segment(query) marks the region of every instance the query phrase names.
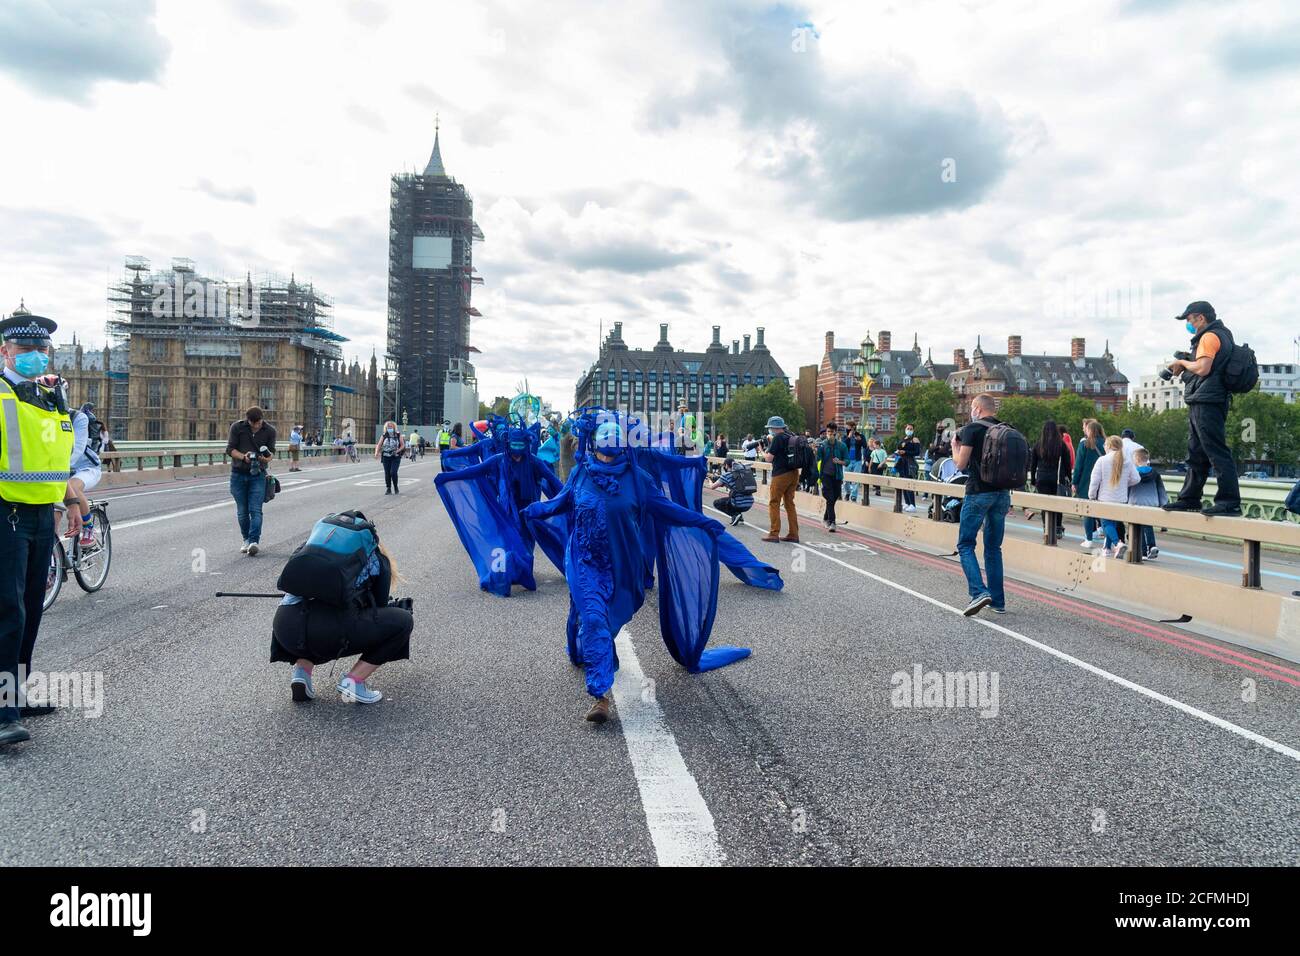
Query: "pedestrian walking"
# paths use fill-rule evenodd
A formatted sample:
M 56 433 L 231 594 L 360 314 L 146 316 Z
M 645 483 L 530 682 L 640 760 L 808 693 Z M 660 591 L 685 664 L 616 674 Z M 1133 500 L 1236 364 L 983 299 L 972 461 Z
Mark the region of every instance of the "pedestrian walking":
M 1069 457 L 1055 420 L 1048 419 L 1043 425 L 1039 442 L 1029 450 L 1028 474 L 1037 493 L 1056 496 L 1062 485 L 1068 485 L 1070 477 Z M 1054 515 L 1052 531 L 1055 540 L 1064 536 L 1063 514 L 1058 513 Z M 1042 517 L 1045 535 L 1048 529 L 1049 512 L 1044 510 Z
M 1106 437 L 1102 426 L 1097 419 L 1084 419 L 1082 423 L 1082 436 L 1076 455 L 1071 481 L 1074 497 L 1081 499 L 1088 499 L 1092 472 L 1097 462 L 1104 453 Z M 1095 546 L 1094 536 L 1099 526 L 1098 520 L 1090 516 L 1085 516 L 1083 520 L 1084 539 L 1081 543 L 1082 548 L 1089 549 Z
M 384 427 L 384 431 L 375 447 L 374 455 L 376 459 L 380 460 L 384 471 L 386 495 L 400 493 L 398 474 L 401 461 L 407 445 L 394 421 L 386 421 Z
M 299 464 L 300 453 L 303 443 L 302 427 L 296 424 L 292 426 L 289 438 L 289 452 L 291 465 L 289 469 L 290 472 L 297 472 L 301 471 Z
M 266 469 L 275 454 L 276 431 L 264 418 L 262 408 L 251 405 L 243 419 L 232 424 L 225 453 L 231 458 L 230 491 L 236 502 L 238 523 L 243 541 L 241 552 L 254 557 L 258 552 L 263 522 L 263 507 L 266 491 Z
M 922 452 L 922 446 L 920 440 L 915 437 L 915 430 L 913 424 L 906 424 L 904 433 L 895 450 L 896 456 L 895 469 L 899 477 L 911 479 L 916 478 L 916 464 Z M 915 492 L 908 490 L 903 493 L 904 506 L 903 510 L 907 512 L 915 512 Z
M 772 465 L 772 475 L 769 490 L 769 534 L 761 540 L 770 542 L 784 541 L 799 542 L 798 518 L 795 503 L 795 493 L 799 483 L 800 469 L 795 465 L 792 441 L 782 417 L 772 415 L 767 424 L 771 439 L 768 449 L 764 454 L 764 460 Z M 787 517 L 788 533 L 783 539 L 781 533 L 781 510 L 784 505 Z
M 953 439 L 954 460 L 958 468 L 968 475 L 961 507 L 957 548 L 968 585 L 970 601 L 963 613 L 970 617 L 990 605 L 995 613 L 1006 613 L 1002 549 L 1006 516 L 1010 508 L 1010 489 L 1023 486 L 1028 465 L 1028 446 L 1022 434 L 994 417 L 995 404 L 991 396 L 982 393 L 975 396 L 970 407 L 970 423 L 963 427 Z M 976 539 L 982 532 L 984 549 L 983 577 L 975 551 Z
M 1152 466 L 1149 451 L 1144 448 L 1136 451 L 1133 462 L 1140 477 L 1139 483 L 1129 489 L 1129 503 L 1137 506 L 1162 508 L 1169 500 L 1162 476 Z M 1139 539 L 1144 559 L 1152 560 L 1158 557 L 1159 553 L 1153 525 L 1141 525 Z
M 817 465 L 820 475 L 823 497 L 826 503 L 823 515 L 823 522 L 827 532 L 836 533 L 836 504 L 840 498 L 842 491 L 844 468 L 848 458 L 848 446 L 838 435 L 838 425 L 832 421 L 826 427 L 826 436 L 817 451 Z
M 1097 463 L 1093 469 L 1089 487 L 1089 498 L 1100 502 L 1117 503 L 1128 503 L 1130 489 L 1141 481 L 1134 463 L 1124 453 L 1123 438 L 1113 434 L 1105 440 L 1106 453 Z M 1101 523 L 1106 542 L 1101 554 L 1105 556 L 1123 557 L 1127 545 L 1120 541 L 1117 520 L 1103 518 Z

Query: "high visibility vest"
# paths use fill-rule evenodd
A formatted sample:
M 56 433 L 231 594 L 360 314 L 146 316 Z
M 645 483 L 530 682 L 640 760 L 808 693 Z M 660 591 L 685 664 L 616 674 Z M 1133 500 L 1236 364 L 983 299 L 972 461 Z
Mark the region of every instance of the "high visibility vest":
M 451 435 L 449 432 L 443 431 L 439 433 L 439 448 L 446 448 L 450 446 Z
M 63 500 L 70 475 L 70 461 L 74 440 L 72 425 L 68 414 L 42 408 L 21 400 L 8 381 L 0 375 L 0 499 L 12 503 L 35 504 L 52 504 Z

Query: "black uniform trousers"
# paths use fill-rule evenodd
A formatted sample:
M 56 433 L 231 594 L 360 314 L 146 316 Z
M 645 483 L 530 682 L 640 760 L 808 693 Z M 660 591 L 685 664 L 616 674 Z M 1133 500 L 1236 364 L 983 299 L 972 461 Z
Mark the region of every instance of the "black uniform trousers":
M 16 690 L 19 677 L 30 670 L 34 648 L 43 613 L 43 604 L 54 542 L 53 505 L 14 504 L 0 500 L 0 690 Z M 16 696 L 0 695 L 0 723 L 19 719 Z

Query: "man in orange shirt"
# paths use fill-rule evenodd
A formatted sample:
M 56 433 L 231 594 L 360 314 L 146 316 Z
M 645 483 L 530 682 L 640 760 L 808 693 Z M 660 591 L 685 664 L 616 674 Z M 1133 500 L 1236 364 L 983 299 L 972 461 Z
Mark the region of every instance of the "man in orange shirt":
M 1180 374 L 1185 386 L 1185 399 L 1189 412 L 1189 440 L 1186 479 L 1177 499 L 1164 506 L 1167 511 L 1202 511 L 1202 492 L 1212 464 L 1217 483 L 1214 505 L 1202 512 L 1208 515 L 1241 515 L 1237 467 L 1226 441 L 1226 421 L 1231 395 L 1223 379 L 1223 369 L 1235 346 L 1232 334 L 1217 318 L 1214 308 L 1206 301 L 1198 301 L 1190 304 L 1178 318 L 1192 336 L 1193 361 L 1177 359 L 1167 367 L 1175 374 Z

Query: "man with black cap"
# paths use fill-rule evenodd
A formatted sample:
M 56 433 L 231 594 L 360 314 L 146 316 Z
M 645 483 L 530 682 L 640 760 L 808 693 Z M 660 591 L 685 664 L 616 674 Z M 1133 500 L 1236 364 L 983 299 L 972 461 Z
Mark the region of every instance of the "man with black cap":
M 46 713 L 53 709 L 49 704 L 29 704 L 24 689 L 42 616 L 45 591 L 55 537 L 53 506 L 65 498 L 74 438 L 63 382 L 46 379 L 52 334 L 58 328 L 53 320 L 31 314 L 21 305 L 13 316 L 0 322 L 4 371 L 0 372 L 0 609 L 0 746 L 26 741 L 32 736 L 18 718 Z M 79 508 L 68 509 L 70 531 L 79 531 L 81 522 Z
M 1208 515 L 1241 515 L 1237 468 L 1226 440 L 1226 422 L 1231 394 L 1224 380 L 1224 369 L 1234 349 L 1234 340 L 1231 333 L 1216 316 L 1215 309 L 1206 301 L 1197 301 L 1189 304 L 1182 314 L 1176 317 L 1191 335 L 1192 360 L 1177 359 L 1168 365 L 1169 372 L 1180 376 L 1185 386 L 1184 398 L 1189 412 L 1189 437 L 1186 479 L 1177 499 L 1164 506 L 1167 511 L 1202 511 L 1201 495 L 1212 464 L 1218 485 L 1214 504 L 1203 512 Z

